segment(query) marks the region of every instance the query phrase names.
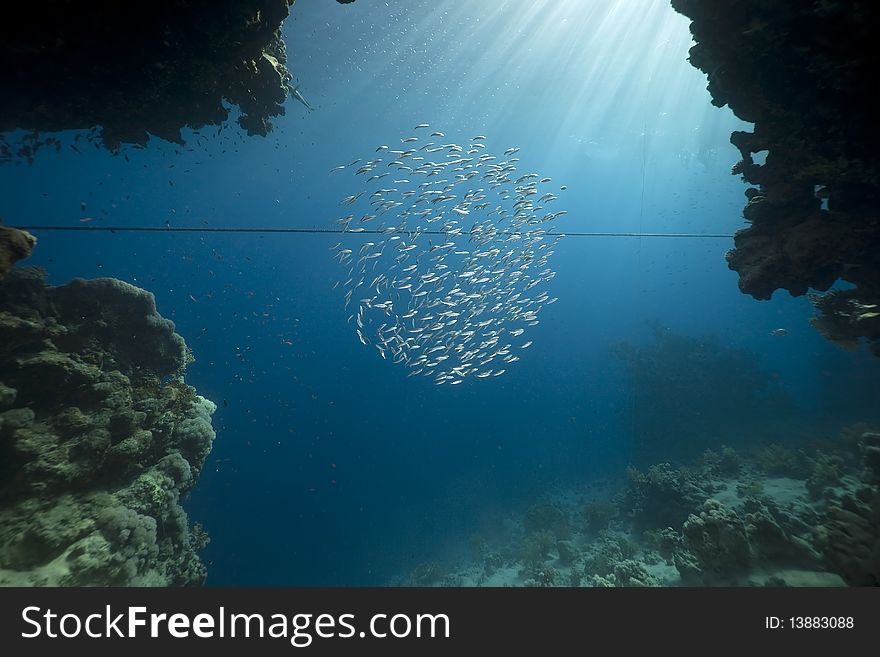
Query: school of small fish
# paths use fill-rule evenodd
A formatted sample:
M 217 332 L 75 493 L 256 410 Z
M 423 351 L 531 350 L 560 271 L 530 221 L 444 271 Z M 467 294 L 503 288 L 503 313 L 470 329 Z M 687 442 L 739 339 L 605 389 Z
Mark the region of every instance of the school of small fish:
M 533 342 L 524 337 L 529 328 L 538 325 L 540 309 L 557 301 L 546 289 L 555 275 L 548 263 L 562 234 L 551 232 L 557 219 L 568 213 L 548 209 L 559 197 L 542 187 L 553 181 L 536 173 L 517 173 L 518 148 L 510 147 L 499 158 L 485 151 L 486 135 L 476 135 L 466 146 L 445 142 L 445 135 L 424 123 L 415 126 L 414 135 L 400 139 L 400 146 L 381 145 L 367 162 L 360 159 L 332 168 L 364 178 L 366 188 L 341 200 L 346 216 L 336 219 L 336 226 L 344 233 L 369 233 L 358 247 L 339 243 L 330 248 L 347 273 L 334 287 L 344 289 L 344 307 L 353 311 L 348 317 L 362 345 L 373 347 L 381 358 L 406 365 L 410 376 L 432 377 L 436 385 L 458 385 L 469 378 L 482 379 L 501 376 Z

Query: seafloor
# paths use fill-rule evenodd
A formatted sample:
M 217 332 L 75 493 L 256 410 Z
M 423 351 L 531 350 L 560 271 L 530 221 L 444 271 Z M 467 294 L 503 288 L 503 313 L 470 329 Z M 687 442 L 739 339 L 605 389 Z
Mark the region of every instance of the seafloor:
M 414 586 L 772 586 L 854 586 L 877 585 L 880 564 L 878 502 L 880 478 L 880 434 L 863 425 L 851 425 L 834 435 L 806 435 L 798 447 L 770 444 L 743 452 L 727 447 L 706 451 L 697 461 L 677 468 L 661 462 L 641 471 L 631 467 L 617 479 L 546 491 L 544 498 L 519 512 L 498 516 L 464 539 L 456 557 L 426 561 L 390 584 Z

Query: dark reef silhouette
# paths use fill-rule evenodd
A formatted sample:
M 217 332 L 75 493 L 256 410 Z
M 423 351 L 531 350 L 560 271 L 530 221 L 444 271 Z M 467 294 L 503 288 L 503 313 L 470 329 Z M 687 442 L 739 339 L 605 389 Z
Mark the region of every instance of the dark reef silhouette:
M 181 128 L 220 124 L 227 119 L 230 104 L 240 108 L 239 124 L 250 135 L 266 135 L 272 128 L 272 117 L 283 115 L 290 73 L 286 67 L 286 51 L 280 28 L 295 0 L 196 0 L 184 3 L 167 0 L 150 3 L 149 7 L 117 2 L 95 2 L 86 7 L 73 0 L 39 0 L 16 4 L 16 12 L 8 14 L 0 27 L 0 92 L 5 106 L 0 121 L 0 134 L 21 130 L 26 132 L 12 143 L 0 138 L 0 160 L 28 161 L 41 146 L 60 147 L 60 142 L 41 133 L 73 129 L 87 130 L 101 126 L 91 137 L 94 142 L 115 152 L 122 144 L 144 145 L 151 134 L 181 144 Z
M 811 295 L 818 314 L 813 324 L 826 337 L 849 348 L 866 338 L 874 354 L 880 356 L 880 135 L 876 129 L 876 106 L 873 83 L 880 52 L 875 26 L 880 22 L 880 5 L 870 0 L 824 0 L 820 3 L 758 0 L 671 0 L 674 8 L 692 19 L 691 30 L 696 43 L 690 51 L 690 63 L 707 74 L 714 105 L 728 105 L 739 118 L 755 124 L 753 132 L 735 131 L 730 140 L 743 154 L 732 170 L 753 186 L 746 191 L 748 202 L 743 213 L 750 226 L 735 235 L 735 248 L 727 254 L 728 265 L 740 275 L 740 290 L 758 299 L 768 299 L 779 288 L 801 296 L 811 289 L 826 292 L 838 281 L 850 283 L 853 289 Z M 755 154 L 767 154 L 763 164 L 755 162 Z

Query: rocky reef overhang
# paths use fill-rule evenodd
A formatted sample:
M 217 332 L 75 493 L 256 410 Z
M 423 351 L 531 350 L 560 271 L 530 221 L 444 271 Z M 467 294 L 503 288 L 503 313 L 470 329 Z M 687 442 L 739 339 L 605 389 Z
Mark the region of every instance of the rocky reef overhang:
M 163 0 L 146 4 L 97 1 L 84 3 L 73 0 L 37 0 L 16 4 L 0 24 L 0 93 L 5 108 L 0 119 L 0 134 L 25 130 L 25 137 L 12 143 L 0 139 L 0 159 L 27 159 L 45 142 L 40 133 L 98 127 L 94 141 L 114 151 L 124 144 L 144 144 L 150 135 L 180 143 L 182 128 L 218 124 L 226 120 L 231 105 L 240 108 L 239 122 L 248 134 L 265 135 L 272 129 L 271 119 L 282 114 L 291 76 L 286 67 L 286 53 L 279 29 L 295 0 Z
M 750 226 L 738 232 L 726 260 L 740 276 L 740 290 L 758 299 L 768 299 L 779 288 L 798 296 L 816 290 L 811 297 L 819 313 L 813 323 L 824 336 L 850 349 L 866 338 L 875 354 L 880 355 L 880 139 L 875 123 L 876 105 L 873 97 L 880 47 L 874 28 L 880 19 L 880 5 L 869 0 L 819 0 L 811 3 L 786 0 L 672 0 L 673 8 L 692 19 L 691 30 L 696 42 L 690 52 L 690 62 L 709 76 L 708 88 L 717 107 L 728 105 L 738 117 L 754 124 L 753 132 L 734 132 L 730 140 L 743 154 L 732 170 L 750 184 L 744 216 Z M 850 289 L 827 292 L 839 280 L 850 284 Z

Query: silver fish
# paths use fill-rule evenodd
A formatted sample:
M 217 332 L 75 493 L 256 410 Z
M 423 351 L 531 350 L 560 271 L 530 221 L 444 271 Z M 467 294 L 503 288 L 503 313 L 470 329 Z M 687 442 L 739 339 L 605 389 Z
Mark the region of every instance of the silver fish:
M 390 188 L 378 188 L 378 175 L 366 179 L 365 189 L 342 200 L 356 212 L 368 205 L 359 223 L 376 219 L 375 237 L 359 246 L 359 259 L 334 247 L 337 257 L 347 269 L 337 286 L 343 287 L 346 307 L 355 289 L 367 289 L 376 296 L 361 301 L 354 316 L 359 341 L 374 345 L 382 358 L 407 367 L 410 375 L 432 376 L 436 385 L 461 385 L 464 380 L 493 378 L 506 372 L 496 364 L 519 361 L 512 344 L 503 343 L 503 336 L 519 337 L 538 323 L 540 310 L 558 300 L 547 291 L 555 273 L 549 263 L 561 234 L 552 232 L 554 223 L 566 212 L 542 213 L 540 204 L 557 200 L 555 195 L 540 187 L 552 181 L 536 173 L 516 174 L 519 148 L 507 149 L 501 162 L 490 152 L 484 154 L 486 136 L 477 135 L 467 148 L 454 143 L 424 145 L 419 151 L 377 147 L 376 152 L 387 156 L 386 167 L 408 172 Z M 358 176 L 382 165 L 383 159 L 371 159 L 353 173 Z M 337 222 L 345 232 L 364 232 L 364 227 L 350 228 L 355 213 Z M 440 240 L 423 234 L 427 231 L 443 235 Z M 400 143 L 417 142 L 417 137 L 404 137 Z M 533 342 L 525 341 L 519 349 L 528 349 Z M 445 137 L 437 131 L 431 137 Z
M 299 90 L 299 85 L 295 86 L 288 85 L 289 94 L 299 102 L 305 106 L 309 111 L 313 111 L 314 109 L 306 100 L 303 96 Z

